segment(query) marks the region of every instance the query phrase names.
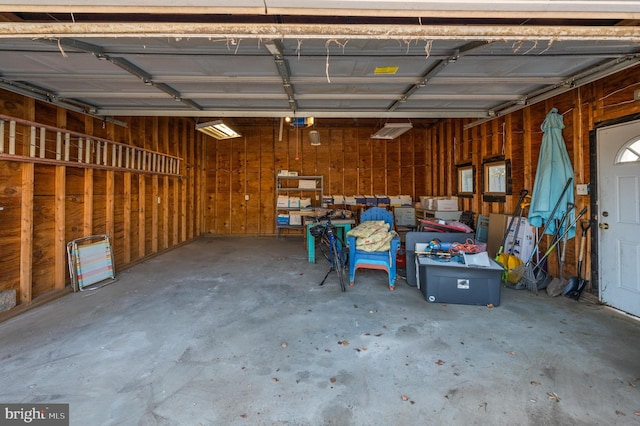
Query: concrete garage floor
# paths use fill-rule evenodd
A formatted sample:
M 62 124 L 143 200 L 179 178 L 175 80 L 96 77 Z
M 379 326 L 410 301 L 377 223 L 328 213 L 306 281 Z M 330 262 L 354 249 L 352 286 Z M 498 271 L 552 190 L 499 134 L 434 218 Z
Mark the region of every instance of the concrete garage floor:
M 317 285 L 327 270 L 327 263 L 308 264 L 301 238 L 204 238 L 119 273 L 119 281 L 96 291 L 71 294 L 0 324 L 0 402 L 31 403 L 69 403 L 71 425 L 554 425 L 640 425 L 640 323 L 598 304 L 504 289 L 500 307 L 426 303 L 419 291 L 400 280 L 394 293 L 389 291 L 383 271 L 358 272 L 355 286 L 341 294 L 334 274 L 323 288 Z

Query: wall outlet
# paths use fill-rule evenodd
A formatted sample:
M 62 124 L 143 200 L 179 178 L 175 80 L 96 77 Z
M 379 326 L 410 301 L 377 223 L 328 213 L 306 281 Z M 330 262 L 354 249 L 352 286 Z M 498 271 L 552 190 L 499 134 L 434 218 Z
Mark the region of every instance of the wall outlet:
M 249 201 L 249 194 L 245 194 L 244 199 L 245 197 L 245 201 Z
M 640 89 L 636 89 L 634 92 L 634 100 L 640 100 Z
M 589 193 L 589 184 L 577 184 L 576 187 L 576 194 L 579 195 L 588 195 Z

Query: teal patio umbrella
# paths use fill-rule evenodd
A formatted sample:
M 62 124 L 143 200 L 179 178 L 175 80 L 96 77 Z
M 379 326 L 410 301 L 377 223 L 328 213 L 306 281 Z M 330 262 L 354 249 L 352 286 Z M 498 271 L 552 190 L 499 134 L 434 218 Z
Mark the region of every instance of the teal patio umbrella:
M 546 234 L 563 233 L 567 225 L 571 224 L 575 216 L 574 209 L 569 207 L 574 204 L 574 193 L 573 186 L 574 172 L 562 134 L 564 128 L 563 117 L 556 108 L 552 108 L 541 125 L 543 135 L 534 185 L 531 196 L 528 219 L 531 225 L 538 228 L 543 227 Z M 566 238 L 570 239 L 575 236 L 575 224 L 567 233 Z M 562 219 L 566 212 L 566 218 L 557 231 L 557 222 Z

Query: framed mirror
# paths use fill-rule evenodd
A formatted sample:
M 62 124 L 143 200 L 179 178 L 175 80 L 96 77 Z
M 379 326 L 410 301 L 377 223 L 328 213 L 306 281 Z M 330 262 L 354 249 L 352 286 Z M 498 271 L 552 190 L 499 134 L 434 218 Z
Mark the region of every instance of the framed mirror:
M 510 160 L 506 160 L 502 157 L 494 157 L 483 160 L 483 200 L 491 202 L 506 200 L 506 195 L 511 195 L 511 173 Z
M 472 197 L 475 192 L 475 167 L 470 163 L 466 163 L 455 166 L 457 167 L 457 188 L 458 196 L 463 197 Z

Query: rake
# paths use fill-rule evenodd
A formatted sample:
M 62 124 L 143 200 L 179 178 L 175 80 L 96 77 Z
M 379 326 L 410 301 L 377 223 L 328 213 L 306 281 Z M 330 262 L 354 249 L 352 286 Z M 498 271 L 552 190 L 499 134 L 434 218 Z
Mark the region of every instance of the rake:
M 510 271 L 512 279 L 516 284 L 514 288 L 519 289 L 523 289 L 526 287 L 521 281 L 523 275 L 525 271 L 531 274 L 531 278 L 534 278 L 533 270 L 530 269 L 533 260 L 533 256 L 537 253 L 541 238 L 536 240 L 537 241 L 531 252 L 530 256 L 525 263 L 519 265 Z M 563 198 L 573 180 L 573 177 L 569 177 L 562 191 L 549 216 L 549 218 L 553 218 Z M 547 220 L 543 227 L 541 235 L 543 237 L 551 222 L 551 220 Z
M 551 245 L 535 265 L 532 265 L 532 260 L 533 256 L 523 265 L 515 269 L 514 273 L 521 277 L 519 281 L 519 288 L 525 287 L 536 294 L 538 290 L 538 280 L 536 276 L 536 269 L 539 269 L 546 259 L 559 243 L 576 224 L 587 211 L 587 207 L 584 207 L 569 225 L 565 229 L 560 237 L 555 239 Z

